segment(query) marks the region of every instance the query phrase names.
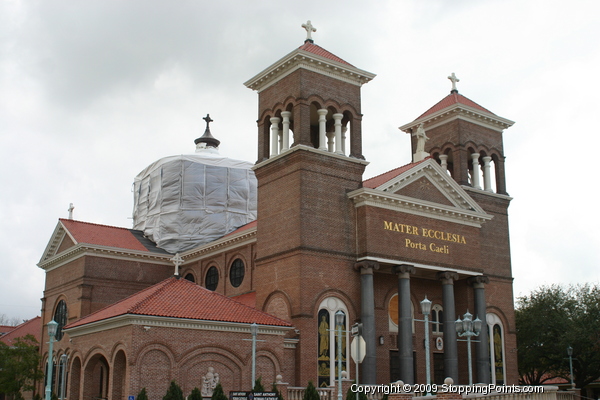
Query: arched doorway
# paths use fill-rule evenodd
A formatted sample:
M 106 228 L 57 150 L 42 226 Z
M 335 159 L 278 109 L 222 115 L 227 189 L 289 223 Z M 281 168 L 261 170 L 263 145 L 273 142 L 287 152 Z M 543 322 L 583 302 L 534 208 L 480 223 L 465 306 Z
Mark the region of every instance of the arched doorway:
M 124 391 L 127 373 L 126 362 L 126 358 L 125 354 L 123 350 L 119 350 L 116 355 L 114 359 L 112 371 L 112 400 L 120 400 L 124 399 Z
M 88 361 L 84 371 L 84 382 L 83 386 L 84 390 L 83 395 L 83 399 L 107 399 L 108 397 L 109 364 L 104 356 L 100 354 L 96 354 Z

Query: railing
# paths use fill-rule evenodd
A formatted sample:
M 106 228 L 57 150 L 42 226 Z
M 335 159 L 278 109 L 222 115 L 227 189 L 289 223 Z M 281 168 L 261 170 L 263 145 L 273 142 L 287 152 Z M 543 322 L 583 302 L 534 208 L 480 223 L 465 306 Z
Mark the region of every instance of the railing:
M 304 395 L 305 387 L 287 387 L 287 400 L 302 400 Z M 331 388 L 316 388 L 321 400 L 332 400 L 334 396 L 333 395 L 335 389 Z

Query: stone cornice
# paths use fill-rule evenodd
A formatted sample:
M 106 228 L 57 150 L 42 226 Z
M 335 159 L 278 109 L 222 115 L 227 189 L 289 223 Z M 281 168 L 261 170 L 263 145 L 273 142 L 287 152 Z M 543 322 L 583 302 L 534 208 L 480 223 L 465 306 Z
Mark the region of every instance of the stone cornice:
M 514 200 L 511 196 L 497 193 L 493 192 L 486 191 L 482 189 L 472 188 L 474 187 L 462 185 L 461 187 L 466 191 L 474 192 L 474 193 L 487 195 L 493 197 L 508 201 Z
M 347 64 L 341 63 L 312 53 L 301 49 L 296 49 L 244 83 L 244 85 L 253 90 L 260 92 L 297 70 L 302 68 L 349 83 L 360 86 L 372 80 L 376 75 Z
M 200 320 L 152 316 L 129 314 L 122 315 L 66 329 L 65 330 L 72 339 L 80 336 L 132 325 L 142 325 L 151 329 L 154 327 L 204 330 L 224 332 L 245 333 L 251 334 L 250 324 L 231 322 Z M 258 334 L 277 335 L 284 335 L 293 327 L 286 327 L 263 325 L 259 325 Z
M 115 259 L 140 261 L 141 262 L 168 265 L 172 264 L 170 260 L 173 255 L 116 248 L 112 247 L 80 243 L 56 255 L 38 263 L 38 267 L 45 270 L 47 272 L 57 268 L 83 256 L 96 256 Z
M 453 272 L 457 273 L 461 275 L 472 276 L 479 276 L 484 275 L 480 272 L 478 272 L 448 267 L 440 266 L 436 266 L 405 261 L 385 258 L 379 257 L 368 256 L 364 257 L 361 257 L 357 259 L 358 262 L 363 261 L 374 261 L 380 263 L 378 264 L 397 265 L 406 264 L 415 267 L 416 269 L 420 269 L 438 272 Z
M 458 103 L 456 103 L 439 111 L 416 120 L 398 128 L 404 132 L 416 134 L 416 128 L 423 122 L 424 128 L 428 130 L 456 119 L 460 118 L 493 130 L 501 131 L 513 125 L 515 122 L 492 114 L 483 112 L 474 108 Z
M 384 192 L 373 189 L 362 188 L 349 193 L 348 197 L 355 202 L 355 207 L 368 206 L 378 207 L 395 211 L 457 223 L 470 226 L 479 227 L 485 222 L 493 217 L 479 212 L 471 211 L 418 199 L 391 193 Z
M 196 248 L 180 254 L 181 257 L 185 260 L 184 265 L 212 256 L 217 252 L 224 252 L 256 242 L 256 234 L 257 228 L 254 227 L 234 234 L 231 234 Z
M 370 163 L 367 161 L 344 155 L 336 154 L 336 153 L 323 150 L 304 145 L 296 145 L 285 151 L 275 156 L 261 162 L 253 166 L 251 169 L 255 170 L 276 161 L 297 151 L 306 151 L 321 155 L 325 155 L 330 157 L 339 159 L 340 160 L 353 162 L 357 164 L 361 164 L 366 166 Z

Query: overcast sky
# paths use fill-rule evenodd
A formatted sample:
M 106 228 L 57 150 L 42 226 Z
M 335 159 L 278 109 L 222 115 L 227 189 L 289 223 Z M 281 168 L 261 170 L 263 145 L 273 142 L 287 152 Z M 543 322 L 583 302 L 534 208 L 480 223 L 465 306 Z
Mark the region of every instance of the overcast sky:
M 359 68 L 378 75 L 362 88 L 363 128 L 363 152 L 370 163 L 365 179 L 410 162 L 409 136 L 398 130 L 447 95 L 452 86 L 446 76 L 455 71 L 460 93 L 502 117 L 517 122 L 504 132 L 507 190 L 514 198 L 509 209 L 515 296 L 524 295 L 542 284 L 600 282 L 600 237 L 596 173 L 600 143 L 597 122 L 600 88 L 600 1 L 451 0 L 329 1 L 75 1 L 5 1 L 0 2 L 0 221 L 0 314 L 27 319 L 39 314 L 45 273 L 36 266 L 60 217 L 67 218 L 68 204 L 75 203 L 75 219 L 130 228 L 133 197 L 130 189 L 135 175 L 159 157 L 194 152 L 193 140 L 202 134 L 207 112 L 214 120 L 210 131 L 221 141 L 220 154 L 254 162 L 257 157 L 257 95 L 242 83 L 303 43 L 306 34 L 300 25 L 310 19 L 318 31 L 312 35 L 316 43 Z

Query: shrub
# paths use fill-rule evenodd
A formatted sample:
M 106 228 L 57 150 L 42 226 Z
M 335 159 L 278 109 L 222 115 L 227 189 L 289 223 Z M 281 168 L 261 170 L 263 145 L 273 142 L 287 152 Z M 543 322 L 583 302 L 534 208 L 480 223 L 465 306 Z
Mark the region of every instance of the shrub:
M 166 394 L 163 398 L 163 400 L 184 400 L 182 389 L 174 382 L 176 381 L 171 381 L 171 383 L 168 389 Z
M 313 384 L 312 381 L 309 381 L 308 385 L 305 390 L 303 398 L 303 400 L 320 400 L 320 397 L 317 390 Z

